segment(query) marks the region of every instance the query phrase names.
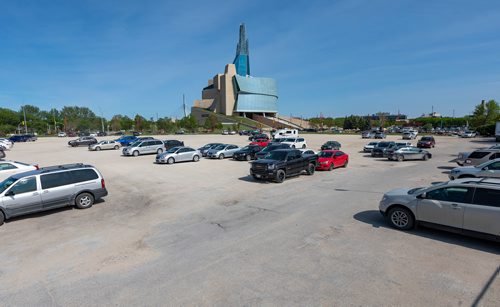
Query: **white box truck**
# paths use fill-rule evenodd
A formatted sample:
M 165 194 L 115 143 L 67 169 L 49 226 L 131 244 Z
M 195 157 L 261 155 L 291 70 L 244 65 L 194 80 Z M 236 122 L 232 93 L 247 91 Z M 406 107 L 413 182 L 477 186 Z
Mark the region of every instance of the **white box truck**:
M 500 121 L 498 121 L 496 122 L 495 137 L 497 142 L 500 142 Z

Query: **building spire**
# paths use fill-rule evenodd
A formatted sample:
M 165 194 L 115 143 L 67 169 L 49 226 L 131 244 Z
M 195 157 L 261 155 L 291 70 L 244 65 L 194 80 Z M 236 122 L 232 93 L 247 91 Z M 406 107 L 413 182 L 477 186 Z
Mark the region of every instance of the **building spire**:
M 239 30 L 239 41 L 237 45 L 235 58 L 232 64 L 235 64 L 237 73 L 239 75 L 245 76 L 250 75 L 249 54 L 249 44 L 246 35 L 245 23 L 241 23 Z

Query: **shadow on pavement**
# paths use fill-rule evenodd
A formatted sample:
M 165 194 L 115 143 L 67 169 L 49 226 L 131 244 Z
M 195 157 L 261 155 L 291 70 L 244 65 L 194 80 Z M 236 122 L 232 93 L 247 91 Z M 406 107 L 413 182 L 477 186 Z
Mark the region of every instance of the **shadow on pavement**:
M 5 220 L 5 223 L 9 223 L 17 221 L 25 220 L 35 218 L 41 217 L 61 212 L 65 211 L 69 211 L 74 209 L 77 210 L 87 210 L 85 209 L 77 209 L 73 206 L 66 206 L 64 207 L 52 209 L 45 211 L 38 212 L 20 216 L 13 217 L 7 220 Z M 95 201 L 94 205 L 98 205 L 101 203 L 105 202 L 104 198 L 99 200 Z
M 497 242 L 480 239 L 434 229 L 422 227 L 421 226 L 411 231 L 405 231 L 405 233 L 412 235 L 419 236 L 434 240 L 437 240 L 445 243 L 463 246 L 463 247 L 470 248 L 494 254 L 500 254 L 500 246 Z M 376 228 L 387 228 L 396 231 L 400 231 L 391 227 L 379 211 L 373 210 L 368 210 L 357 213 L 353 216 L 355 220 L 369 224 Z

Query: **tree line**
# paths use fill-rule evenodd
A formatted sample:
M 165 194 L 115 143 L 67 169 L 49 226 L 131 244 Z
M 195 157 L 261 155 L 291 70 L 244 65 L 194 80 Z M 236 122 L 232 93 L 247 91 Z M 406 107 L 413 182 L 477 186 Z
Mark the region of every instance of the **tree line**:
M 27 127 L 28 133 L 36 133 L 40 135 L 53 135 L 60 131 L 71 132 L 121 131 L 134 131 L 156 133 L 171 133 L 181 129 L 191 131 L 195 130 L 198 126 L 195 117 L 189 116 L 176 120 L 168 117 L 164 117 L 156 119 L 152 118 L 148 119 L 138 114 L 131 118 L 129 116 L 118 114 L 113 116 L 110 120 L 96 115 L 92 110 L 86 107 L 70 106 L 66 106 L 61 109 L 53 108 L 47 111 L 31 105 L 26 105 L 17 111 L 6 108 L 0 108 L 0 135 L 5 135 L 15 133 L 25 133 L 25 127 Z
M 433 128 L 466 127 L 477 130 L 483 135 L 490 135 L 494 133 L 495 122 L 500 120 L 500 108 L 498 103 L 494 99 L 487 102 L 483 101 L 475 107 L 473 114 L 469 116 L 459 117 L 420 117 L 406 121 L 390 120 L 381 112 L 377 113 L 378 120 L 371 119 L 371 116 L 363 116 L 353 115 L 335 118 L 331 117 L 317 117 L 308 119 L 312 127 L 318 129 L 326 129 L 334 127 L 340 127 L 349 130 L 368 130 L 371 128 L 385 128 L 393 126 L 401 126 L 424 127 L 429 130 Z

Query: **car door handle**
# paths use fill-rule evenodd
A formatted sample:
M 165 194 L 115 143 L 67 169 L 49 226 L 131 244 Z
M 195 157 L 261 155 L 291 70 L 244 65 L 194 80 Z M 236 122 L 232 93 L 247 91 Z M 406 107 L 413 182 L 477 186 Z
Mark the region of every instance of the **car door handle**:
M 37 192 L 35 192 L 31 195 L 36 196 L 40 194 Z
M 44 190 L 43 193 L 44 194 L 48 193 L 49 191 L 48 190 Z
M 462 208 L 458 206 L 460 205 L 454 203 L 452 204 L 451 205 L 452 209 L 459 209 Z

